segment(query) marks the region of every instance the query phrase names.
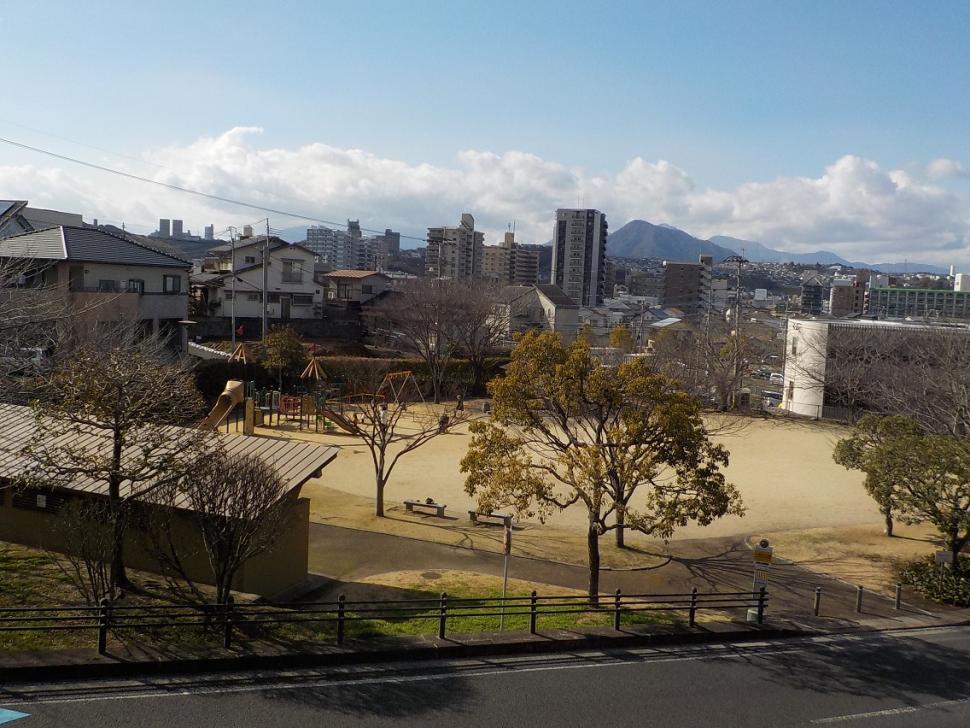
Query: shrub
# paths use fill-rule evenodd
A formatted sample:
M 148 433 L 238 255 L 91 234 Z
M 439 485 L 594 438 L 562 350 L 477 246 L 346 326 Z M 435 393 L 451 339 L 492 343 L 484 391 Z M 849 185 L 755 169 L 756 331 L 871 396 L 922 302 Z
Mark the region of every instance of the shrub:
M 269 387 L 275 384 L 275 377 L 263 368 L 260 364 L 254 363 L 245 364 L 218 359 L 212 360 L 200 360 L 195 366 L 193 371 L 196 384 L 202 395 L 210 404 L 214 402 L 222 392 L 227 381 L 234 379 L 246 382 L 255 381 L 258 387 Z
M 934 601 L 964 607 L 970 606 L 970 580 L 964 577 L 970 573 L 970 557 L 961 556 L 957 570 L 936 564 L 933 557 L 928 557 L 907 563 L 899 570 L 898 575 L 901 582 L 913 587 L 919 594 Z

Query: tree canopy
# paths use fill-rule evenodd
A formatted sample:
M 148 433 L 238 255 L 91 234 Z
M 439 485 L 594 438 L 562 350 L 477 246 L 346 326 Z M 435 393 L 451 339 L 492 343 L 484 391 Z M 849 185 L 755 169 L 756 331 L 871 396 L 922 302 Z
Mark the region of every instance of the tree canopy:
M 513 508 L 519 515 L 545 517 L 552 511 L 579 504 L 586 508 L 591 600 L 598 595 L 599 537 L 613 530 L 621 547 L 625 529 L 666 539 L 691 520 L 704 525 L 728 513 L 743 514 L 740 496 L 721 471 L 728 463 L 728 451 L 710 441 L 696 400 L 677 387 L 669 377 L 652 372 L 642 359 L 610 366 L 593 357 L 586 342 L 580 338 L 567 347 L 554 332 L 530 332 L 519 340 L 504 375 L 488 383 L 494 406 L 490 421 L 472 423 L 472 442 L 461 464 L 468 493 L 478 498 L 481 509 Z M 637 491 L 643 492 L 638 506 L 631 505 Z

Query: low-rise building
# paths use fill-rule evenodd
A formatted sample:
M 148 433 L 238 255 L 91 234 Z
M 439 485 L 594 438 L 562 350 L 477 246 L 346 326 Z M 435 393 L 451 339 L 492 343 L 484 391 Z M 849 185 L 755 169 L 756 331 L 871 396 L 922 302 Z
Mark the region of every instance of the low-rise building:
M 512 340 L 515 334 L 537 329 L 551 331 L 558 333 L 564 342 L 569 343 L 574 340 L 579 329 L 579 307 L 556 286 L 549 284 L 539 284 L 528 286 L 508 286 L 503 289 L 496 305 L 497 313 L 507 320 L 509 325 L 508 340 Z
M 178 330 L 178 322 L 188 317 L 188 281 L 191 263 L 121 236 L 89 227 L 60 225 L 0 239 L 0 261 L 19 261 L 17 279 L 0 282 L 3 287 L 47 287 L 60 292 L 71 301 L 73 309 L 88 317 L 103 321 L 138 321 L 157 332 L 174 336 Z
M 970 319 L 970 290 L 963 290 L 880 287 L 870 287 L 865 300 L 865 315 L 889 318 L 908 318 L 954 319 L 961 320 Z
M 317 274 L 318 283 L 323 287 L 326 304 L 351 303 L 364 304 L 380 295 L 390 287 L 390 278 L 385 274 L 368 270 L 337 270 Z
M 81 214 L 70 213 L 40 208 L 31 208 L 26 200 L 0 200 L 0 238 L 46 229 L 58 225 L 63 225 L 77 227 L 85 227 Z
M 210 250 L 199 271 L 192 276 L 192 285 L 200 309 L 210 316 L 262 319 L 263 306 L 263 259 L 267 249 L 269 264 L 266 271 L 266 318 L 275 321 L 317 318 L 321 313 L 323 301 L 323 288 L 315 281 L 315 253 L 301 245 L 289 243 L 271 235 L 267 247 L 265 235 L 241 240 L 237 243 L 218 246 Z M 235 265 L 235 283 L 231 272 Z

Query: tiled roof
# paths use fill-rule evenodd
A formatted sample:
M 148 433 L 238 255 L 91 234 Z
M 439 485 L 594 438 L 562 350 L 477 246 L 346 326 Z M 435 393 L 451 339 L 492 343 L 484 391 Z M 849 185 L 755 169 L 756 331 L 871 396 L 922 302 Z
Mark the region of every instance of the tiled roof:
M 274 468 L 285 484 L 287 494 L 299 488 L 336 457 L 337 448 L 293 440 L 266 438 L 227 433 L 210 433 L 232 455 L 254 455 Z M 0 419 L 4 424 L 0 434 L 0 479 L 12 479 L 27 475 L 35 465 L 23 452 L 36 431 L 34 415 L 31 408 L 0 403 Z M 83 430 L 58 437 L 44 446 L 56 450 L 60 447 L 80 447 L 89 453 L 108 452 L 111 446 L 110 435 L 102 430 L 88 432 Z M 78 476 L 67 485 L 56 483 L 69 490 L 102 495 L 107 494 L 107 482 L 86 476 Z M 173 435 L 180 436 L 187 434 L 186 428 L 172 427 Z M 130 448 L 129 456 L 136 458 L 139 454 L 136 448 Z M 122 485 L 122 496 L 126 495 L 127 483 Z M 186 503 L 175 503 L 179 507 L 187 507 Z M 137 487 L 142 488 L 149 483 L 139 483 Z
M 126 238 L 94 228 L 69 226 L 54 226 L 46 229 L 25 233 L 0 240 L 0 257 L 27 258 L 133 265 L 187 268 L 191 266 L 190 262 Z
M 364 278 L 377 275 L 383 276 L 383 274 L 377 271 L 346 269 L 339 269 L 323 274 L 324 277 L 331 278 L 349 278 L 353 279 Z
M 567 307 L 571 306 L 575 307 L 578 305 L 557 286 L 552 284 L 537 284 L 535 287 L 548 299 L 554 304 L 558 306 Z

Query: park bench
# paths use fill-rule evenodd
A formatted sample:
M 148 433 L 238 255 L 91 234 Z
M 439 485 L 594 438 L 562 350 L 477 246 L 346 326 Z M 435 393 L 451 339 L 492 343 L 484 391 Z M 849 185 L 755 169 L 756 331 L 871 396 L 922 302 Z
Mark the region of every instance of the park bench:
M 501 522 L 505 527 L 510 528 L 512 520 L 512 515 L 498 512 L 483 512 L 472 510 L 468 511 L 469 518 L 473 523 L 477 523 L 482 519 L 494 519 Z
M 435 515 L 439 517 L 443 517 L 446 509 L 446 505 L 432 502 L 430 503 L 419 500 L 410 499 L 403 502 L 407 511 L 413 512 L 416 507 L 424 508 L 435 511 Z

